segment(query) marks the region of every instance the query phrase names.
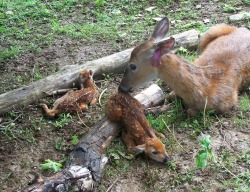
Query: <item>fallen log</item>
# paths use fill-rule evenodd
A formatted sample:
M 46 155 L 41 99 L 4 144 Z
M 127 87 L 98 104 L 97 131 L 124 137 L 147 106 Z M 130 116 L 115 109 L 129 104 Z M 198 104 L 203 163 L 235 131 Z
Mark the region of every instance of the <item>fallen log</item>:
M 110 144 L 110 142 L 120 134 L 120 124 L 109 121 L 106 115 L 100 122 L 96 124 L 92 130 L 86 135 L 82 138 L 71 154 L 70 154 L 64 170 L 50 177 L 39 179 L 39 181 L 21 190 L 23 192 L 37 192 L 54 191 L 58 192 L 63 191 L 72 191 L 72 189 L 80 191 L 93 191 L 98 188 L 102 178 L 104 167 L 108 160 L 104 153 L 106 149 Z M 143 106 L 148 107 L 154 106 L 160 103 L 164 100 L 164 95 L 161 89 L 156 85 L 154 84 L 136 96 L 135 97 L 141 102 Z
M 118 53 L 92 61 L 87 62 L 81 65 L 62 70 L 50 76 L 44 78 L 38 81 L 32 83 L 26 86 L 11 91 L 0 95 L 0 115 L 11 110 L 34 102 L 46 96 L 46 93 L 56 90 L 61 89 L 66 89 L 71 87 L 75 83 L 78 76 L 79 72 L 85 69 L 92 70 L 96 77 L 104 73 L 118 73 L 122 72 L 125 68 L 129 59 L 131 52 L 133 48 L 118 52 Z M 176 47 L 184 47 L 190 50 L 193 50 L 197 47 L 199 32 L 195 30 L 191 30 L 173 36 L 176 40 Z

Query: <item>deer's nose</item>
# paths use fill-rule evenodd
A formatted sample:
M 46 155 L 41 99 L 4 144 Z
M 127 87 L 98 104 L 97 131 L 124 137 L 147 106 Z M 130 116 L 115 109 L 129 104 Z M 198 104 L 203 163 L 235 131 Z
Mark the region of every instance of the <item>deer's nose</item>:
M 126 93 L 131 92 L 132 92 L 132 88 L 125 87 L 121 85 L 119 85 L 118 90 L 118 91 Z

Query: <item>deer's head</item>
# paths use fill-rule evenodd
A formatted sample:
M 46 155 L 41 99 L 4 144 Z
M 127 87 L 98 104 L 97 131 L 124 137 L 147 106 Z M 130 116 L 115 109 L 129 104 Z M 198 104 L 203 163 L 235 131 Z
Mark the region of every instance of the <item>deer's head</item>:
M 157 24 L 155 28 L 151 37 L 145 42 L 135 47 L 131 54 L 128 66 L 125 71 L 124 75 L 119 87 L 119 90 L 123 92 L 130 92 L 139 87 L 145 83 L 157 77 L 158 72 L 161 65 L 162 65 L 161 60 L 161 56 L 171 51 L 173 47 L 175 42 L 174 37 L 167 40 L 161 41 L 165 36 L 168 31 L 169 27 L 169 20 L 165 17 Z
M 79 79 L 81 86 L 81 88 L 85 88 L 89 86 L 89 82 L 92 82 L 93 75 L 93 71 L 91 70 L 84 70 L 80 72 L 79 75 Z
M 155 138 L 148 138 L 146 139 L 146 143 L 141 145 L 138 145 L 131 149 L 133 151 L 137 153 L 141 153 L 143 152 L 150 158 L 158 162 L 163 163 L 167 163 L 170 159 L 166 151 L 165 146 L 157 137 L 153 137 Z

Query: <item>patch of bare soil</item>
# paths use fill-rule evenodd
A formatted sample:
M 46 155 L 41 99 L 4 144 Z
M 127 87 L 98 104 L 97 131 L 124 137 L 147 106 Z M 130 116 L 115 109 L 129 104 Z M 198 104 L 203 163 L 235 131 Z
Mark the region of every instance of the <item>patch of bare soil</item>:
M 0 118 L 0 191 L 7 192 L 16 191 L 26 186 L 32 181 L 34 172 L 46 176 L 53 174 L 52 172 L 40 170 L 40 166 L 47 158 L 56 161 L 65 162 L 67 158 L 67 154 L 73 149 L 72 136 L 76 135 L 80 137 L 87 133 L 92 126 L 102 118 L 103 114 L 103 106 L 98 105 L 91 108 L 86 112 L 71 116 L 63 127 L 55 126 L 62 120 L 59 118 L 51 119 L 45 118 L 43 113 L 36 103 L 6 114 Z M 185 150 L 176 145 L 173 149 L 167 147 L 171 155 L 175 165 L 171 166 L 158 165 L 142 156 L 137 157 L 122 166 L 116 165 L 111 158 L 107 167 L 100 191 L 104 191 L 112 185 L 111 191 L 117 192 L 144 191 L 233 191 L 230 182 L 226 187 L 222 182 L 234 177 L 219 163 L 213 163 L 208 168 L 203 171 L 195 168 L 194 154 L 196 153 L 199 147 L 197 139 L 191 139 L 192 128 L 189 128 L 184 131 L 176 131 L 175 136 L 181 143 Z M 65 39 L 57 40 L 53 46 L 42 49 L 41 53 L 37 55 L 31 53 L 19 56 L 18 58 L 8 61 L 2 64 L 0 73 L 1 79 L 0 85 L 1 89 L 0 93 L 19 87 L 24 82 L 29 82 L 30 79 L 36 80 L 35 74 L 39 73 L 45 76 L 54 72 L 66 65 L 77 64 L 111 54 L 119 50 L 107 42 L 91 43 L 81 42 L 65 38 Z M 231 116 L 215 122 L 211 129 L 206 131 L 213 139 L 212 145 L 215 154 L 223 154 L 234 157 L 242 154 L 242 151 L 250 148 L 250 125 L 236 126 L 232 119 L 238 115 L 239 111 L 234 111 Z M 211 18 L 217 20 L 217 22 L 224 22 L 229 14 L 221 11 L 220 5 L 207 3 L 203 2 L 200 9 L 193 7 L 205 17 L 202 18 Z M 103 97 L 106 98 L 109 94 L 117 89 L 118 83 L 114 78 L 96 82 L 100 90 L 108 88 Z M 233 174 L 237 174 L 249 170 L 243 161 L 236 162 L 232 158 L 232 164 L 227 166 L 232 166 Z M 56 98 L 45 98 L 52 104 Z M 242 11 L 248 7 L 240 7 Z M 172 9 L 174 10 L 178 9 L 178 5 Z M 215 11 L 217 16 L 212 16 Z M 23 79 L 24 75 L 28 79 Z M 172 138 L 169 134 L 167 138 Z M 249 117 L 249 111 L 246 115 Z M 5 126 L 9 126 L 7 130 Z
M 37 54 L 31 53 L 21 55 L 14 59 L 1 64 L 0 69 L 0 74 L 2 81 L 0 81 L 0 94 L 13 89 L 18 88 L 23 84 L 35 81 L 42 77 L 47 76 L 63 68 L 68 67 L 71 65 L 75 65 L 84 64 L 84 62 L 100 58 L 109 55 L 113 53 L 118 52 L 118 49 L 106 42 L 98 42 L 92 43 L 79 41 L 68 38 L 57 40 L 54 44 L 49 47 L 42 49 L 41 53 Z

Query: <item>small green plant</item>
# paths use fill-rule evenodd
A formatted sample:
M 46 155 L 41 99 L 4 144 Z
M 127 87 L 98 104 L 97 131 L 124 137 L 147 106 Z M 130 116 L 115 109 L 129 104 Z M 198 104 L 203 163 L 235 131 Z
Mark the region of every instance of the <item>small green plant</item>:
M 98 6 L 99 7 L 103 6 L 105 2 L 105 0 L 95 0 L 94 5 Z
M 63 144 L 64 144 L 64 140 L 61 138 L 58 140 L 57 141 L 55 145 L 55 149 L 60 150 L 62 150 Z
M 43 75 L 41 74 L 36 73 L 34 76 L 35 80 L 39 80 L 43 78 Z
M 72 118 L 70 114 L 60 114 L 59 117 L 59 119 L 53 123 L 55 127 L 60 128 L 61 128 L 68 124 L 70 118 L 71 119 Z
M 16 124 L 15 123 L 11 123 L 7 125 L 2 132 L 4 136 L 5 134 L 6 138 L 10 139 L 8 140 L 15 139 L 17 136 L 14 130 L 13 130 L 16 126 Z
M 209 160 L 213 160 L 214 162 L 214 154 L 213 154 L 211 146 L 210 147 L 211 141 L 211 136 L 209 135 L 202 135 L 202 137 L 200 141 L 200 144 L 203 149 L 200 149 L 196 155 L 195 157 L 196 161 L 196 166 L 199 168 L 204 169 L 207 165 L 207 161 Z
M 8 49 L 4 49 L 4 50 L 0 52 L 0 61 L 1 61 L 7 58 L 9 59 L 15 57 L 13 56 L 17 56 L 20 52 L 20 47 L 18 46 L 13 46 Z
M 177 49 L 177 53 L 180 54 L 187 54 L 188 52 L 189 51 L 185 48 L 181 46 L 181 47 Z
M 167 167 L 168 167 L 172 170 L 176 170 L 176 164 L 172 161 L 168 161 L 167 163 Z
M 234 7 L 230 6 L 226 5 L 228 6 L 224 6 L 223 9 L 223 11 L 227 13 L 232 13 L 236 11 L 236 9 Z
M 76 145 L 79 141 L 78 136 L 77 135 L 73 135 L 72 137 L 72 141 L 73 145 Z
M 243 3 L 247 5 L 250 5 L 250 0 L 243 0 Z
M 62 166 L 62 164 L 57 162 L 51 161 L 50 159 L 46 159 L 44 164 L 41 164 L 41 169 L 43 170 L 47 170 L 49 169 L 53 171 L 54 172 L 59 172 L 57 171 L 61 170 Z
M 250 166 L 250 150 L 248 151 L 243 153 L 240 157 L 241 160 L 248 166 Z
M 248 97 L 249 96 L 243 96 L 240 100 L 240 110 L 242 111 L 246 111 L 250 109 L 250 101 Z

